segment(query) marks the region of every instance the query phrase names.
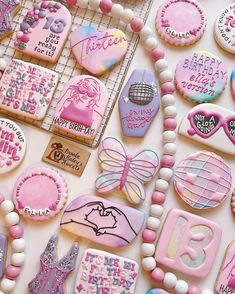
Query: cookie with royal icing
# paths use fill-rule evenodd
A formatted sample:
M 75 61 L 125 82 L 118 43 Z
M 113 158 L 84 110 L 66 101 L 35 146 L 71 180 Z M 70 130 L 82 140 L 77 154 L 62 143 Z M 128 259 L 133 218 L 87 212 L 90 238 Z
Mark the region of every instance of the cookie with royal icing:
M 205 151 L 201 151 L 190 154 L 176 166 L 174 177 L 174 185 L 177 192 L 182 199 L 193 208 L 201 209 L 214 208 L 221 204 L 226 198 L 231 189 L 232 177 L 230 168 L 221 157 L 211 152 Z
M 86 75 L 81 75 L 72 78 L 64 87 L 57 104 L 55 115 L 53 121 L 53 129 L 59 132 L 65 132 L 69 135 L 76 137 L 80 137 L 88 139 L 93 139 L 98 131 L 106 109 L 108 101 L 108 92 L 105 86 L 101 81 L 94 77 Z
M 109 69 L 122 60 L 125 55 L 127 51 L 128 46 L 127 37 L 121 30 L 115 29 L 108 29 L 102 32 L 97 31 L 95 27 L 89 26 L 79 26 L 71 35 L 71 45 L 72 51 L 76 58 L 79 64 L 89 72 L 93 74 L 98 76 L 103 74 Z
M 4 274 L 5 266 L 5 262 L 7 258 L 7 236 L 4 234 L 0 233 L 0 278 L 2 278 Z
M 21 52 L 37 58 L 43 60 L 54 63 L 57 61 L 63 48 L 65 42 L 70 31 L 71 25 L 71 15 L 69 11 L 66 7 L 59 3 L 54 1 L 42 1 L 44 2 L 35 3 L 32 9 L 29 10 L 20 25 L 19 31 L 16 33 L 15 48 Z
M 194 277 L 201 278 L 206 277 L 210 271 L 213 265 L 221 239 L 222 231 L 221 227 L 217 224 L 207 219 L 179 209 L 172 209 L 168 214 L 166 219 L 157 244 L 155 256 L 156 262 L 175 270 Z
M 209 146 L 222 152 L 233 155 L 235 154 L 235 112 L 214 104 L 207 103 L 205 104 L 197 105 L 184 117 L 180 125 L 179 130 L 180 134 L 189 138 Z M 220 144 L 221 141 L 224 144 Z
M 14 169 L 21 163 L 24 158 L 26 150 L 26 140 L 23 132 L 19 126 L 14 122 L 10 120 L 4 118 L 0 118 L 0 174 L 6 173 Z
M 64 206 L 67 200 L 67 185 L 63 177 L 56 171 L 50 168 L 40 166 L 42 167 L 34 167 L 29 169 L 20 176 L 17 180 L 14 186 L 13 197 L 13 201 L 17 210 L 26 218 L 32 221 L 45 221 L 50 219 L 60 212 L 60 211 Z
M 122 91 L 120 95 L 119 102 L 119 110 L 121 119 L 123 134 L 130 137 L 143 137 L 147 131 L 150 125 L 158 111 L 160 106 L 160 100 L 157 87 L 156 77 L 154 72 L 149 70 L 134 70 L 131 75 L 128 81 Z
M 21 118 L 31 119 L 37 121 L 41 121 L 45 116 L 51 101 L 58 82 L 58 73 L 43 67 L 15 59 L 13 59 L 6 68 L 0 81 L 0 109 L 5 113 L 18 116 Z
M 0 40 L 4 38 L 13 32 L 13 28 L 12 19 L 16 13 L 17 13 L 20 8 L 20 0 L 0 0 Z
M 204 32 L 206 25 L 206 18 L 204 9 L 198 1 L 194 0 L 165 0 L 162 4 L 158 9 L 156 19 L 156 27 L 160 37 L 170 44 L 177 46 L 181 46 L 190 45 L 198 41 L 202 36 Z
M 217 98 L 224 90 L 227 83 L 228 76 L 226 67 L 222 61 L 216 56 L 208 52 L 200 51 L 201 52 L 196 52 L 181 59 L 176 67 L 175 76 L 175 80 L 176 86 L 181 95 L 194 102 L 198 103 L 205 102 L 209 102 Z
M 76 281 L 75 288 L 75 294 L 85 294 L 98 293 L 97 290 L 101 293 L 115 293 L 119 294 L 123 293 L 135 293 L 135 285 L 137 281 L 139 266 L 136 261 L 131 260 L 127 258 L 118 256 L 110 253 L 94 249 L 87 249 L 84 254 L 81 262 L 79 268 Z
M 100 244 L 116 248 L 125 246 L 132 242 L 136 237 L 142 228 L 144 220 L 144 213 L 133 208 L 126 206 L 92 195 L 82 195 L 73 200 L 65 210 L 62 217 L 60 225 L 63 229 L 73 234 L 87 238 L 94 242 L 100 243 Z
M 228 6 L 221 11 L 217 18 L 215 22 L 214 31 L 214 35 L 217 42 L 220 47 L 224 49 L 224 50 L 233 54 L 235 54 L 235 17 L 234 12 L 235 8 L 235 4 L 233 3 Z

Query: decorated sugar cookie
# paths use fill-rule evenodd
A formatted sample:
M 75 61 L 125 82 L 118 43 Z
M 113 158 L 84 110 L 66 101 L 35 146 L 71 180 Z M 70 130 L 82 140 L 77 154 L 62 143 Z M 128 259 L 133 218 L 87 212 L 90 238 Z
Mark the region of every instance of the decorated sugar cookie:
M 198 103 L 205 102 L 209 102 L 213 100 L 219 96 L 224 90 L 227 83 L 228 76 L 226 68 L 222 61 L 217 57 L 210 53 L 201 51 L 202 52 L 196 52 L 181 59 L 176 67 L 175 78 L 176 86 L 181 95 L 194 102 Z
M 7 236 L 5 234 L 1 234 L 0 232 L 0 278 L 2 278 L 4 274 L 5 264 L 7 252 Z
M 156 27 L 159 34 L 165 41 L 173 45 L 178 46 L 190 45 L 198 41 L 202 36 L 204 32 L 206 25 L 206 18 L 204 9 L 198 1 L 194 0 L 165 0 L 159 8 L 157 12 L 156 23 Z
M 13 17 L 17 12 L 20 8 L 20 0 L 0 0 L 0 40 L 4 38 L 8 35 L 12 33 L 13 31 L 12 19 Z
M 71 27 L 71 15 L 69 11 L 66 7 L 59 3 L 54 1 L 42 1 L 44 2 L 35 3 L 32 9 L 29 10 L 24 18 L 16 35 L 15 45 L 16 49 L 21 51 L 24 53 L 37 58 L 43 60 L 55 63 L 58 59 L 68 35 Z
M 229 110 L 217 105 L 206 103 L 208 104 L 199 105 L 190 110 L 190 112 L 185 116 L 180 125 L 179 129 L 179 133 L 194 140 L 209 146 L 222 152 L 227 153 L 233 155 L 235 154 L 235 112 Z M 223 144 L 218 143 L 223 141 Z
M 13 59 L 8 65 L 4 72 L 1 80 L 0 81 L 0 108 L 7 113 L 15 114 L 22 118 L 29 118 L 33 120 L 40 121 L 44 118 L 52 98 L 58 82 L 58 74 L 55 72 L 46 68 L 36 65 L 19 60 Z
M 47 293 L 48 294 L 59 293 L 64 294 L 64 284 L 67 277 L 75 268 L 76 264 L 77 254 L 78 256 L 79 247 L 77 243 L 74 243 L 71 247 L 69 251 L 65 256 L 58 260 L 56 253 L 56 248 L 57 236 L 52 236 L 49 241 L 44 251 L 40 257 L 40 261 L 41 265 L 39 273 L 36 276 L 28 285 L 28 289 L 30 293 L 35 294 L 39 294 L 39 293 L 43 294 Z
M 200 151 L 191 154 L 179 163 L 175 170 L 174 185 L 177 192 L 182 199 L 193 208 L 203 209 L 216 207 L 222 203 L 226 198 L 231 188 L 232 177 L 230 168 L 221 157 L 211 152 L 205 151 Z
M 81 75 L 73 78 L 66 84 L 58 101 L 53 123 L 53 128 L 77 137 L 82 137 L 88 139 L 93 139 L 95 136 L 99 128 L 107 106 L 108 100 L 108 92 L 104 84 L 99 80 L 91 76 Z
M 99 163 L 103 171 L 96 180 L 95 185 L 97 191 L 105 194 L 111 192 L 115 189 L 120 189 L 125 193 L 128 201 L 134 204 L 138 204 L 145 199 L 146 193 L 144 188 L 144 184 L 152 179 L 157 171 L 159 164 L 158 156 L 155 152 L 149 149 L 145 149 L 141 151 L 134 156 L 127 154 L 124 145 L 117 139 L 113 137 L 106 137 L 101 143 L 99 147 L 98 156 Z
M 158 93 L 156 82 L 155 74 L 153 71 L 141 70 L 134 70 L 127 83 L 121 93 L 119 100 L 119 110 L 121 118 L 122 128 L 124 136 L 137 137 L 143 137 L 147 131 L 151 123 L 158 111 L 160 106 L 160 99 Z
M 191 276 L 202 278 L 207 276 L 210 271 L 215 259 L 221 238 L 222 230 L 219 225 L 207 219 L 182 210 L 172 209 L 168 214 L 159 239 L 157 245 L 155 258 L 157 262 L 170 268 Z
M 61 221 L 60 225 L 63 229 L 72 233 L 89 239 L 94 242 L 102 244 L 106 246 L 114 247 L 118 248 L 127 245 L 137 236 L 141 229 L 144 221 L 144 213 L 135 209 L 92 195 L 85 195 L 75 198 L 69 205 L 64 212 Z
M 13 195 L 13 199 L 16 209 L 26 218 L 32 221 L 44 221 L 48 220 L 58 214 L 64 206 L 67 199 L 67 186 L 64 179 L 62 177 L 58 172 L 50 168 L 40 166 L 42 167 L 34 167 L 29 169 L 20 176 L 16 182 L 14 188 Z
M 148 294 L 170 294 L 170 293 L 164 290 L 159 288 L 157 288 L 149 290 L 145 293 Z
M 235 54 L 235 17 L 234 12 L 235 8 L 235 4 L 233 3 L 228 6 L 221 11 L 216 20 L 214 29 L 215 31 L 214 35 L 216 40 L 220 47 L 221 47 L 226 51 Z
M 0 174 L 3 174 L 8 172 L 16 168 L 22 161 L 25 155 L 26 149 L 26 140 L 23 132 L 19 126 L 17 124 L 10 120 L 2 118 L 0 118 Z
M 231 294 L 235 292 L 235 277 L 234 273 L 235 267 L 235 241 L 234 241 L 232 242 L 231 242 L 227 249 L 226 253 L 218 275 L 215 288 L 216 292 L 217 293 L 222 294 L 227 293 L 231 293 Z
M 117 63 L 120 62 L 126 53 L 128 45 L 126 35 L 121 31 L 117 29 L 108 29 L 103 32 L 98 32 L 95 27 L 89 26 L 79 26 L 71 35 L 71 48 L 79 64 L 89 72 L 93 74 L 98 76 L 103 74 Z
M 81 262 L 79 268 L 76 282 L 75 291 L 76 294 L 85 294 L 98 293 L 97 290 L 101 293 L 115 293 L 119 294 L 124 293 L 135 293 L 135 286 L 137 279 L 139 268 L 138 264 L 135 261 L 122 257 L 106 252 L 94 249 L 87 249 L 84 254 Z

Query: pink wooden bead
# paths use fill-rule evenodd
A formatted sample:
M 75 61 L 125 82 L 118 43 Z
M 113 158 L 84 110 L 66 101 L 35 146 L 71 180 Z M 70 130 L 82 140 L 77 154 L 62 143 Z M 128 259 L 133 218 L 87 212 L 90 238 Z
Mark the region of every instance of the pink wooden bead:
M 176 119 L 172 118 L 168 118 L 164 120 L 164 129 L 167 130 L 175 130 L 177 126 L 177 122 Z
M 165 82 L 167 83 L 163 83 L 161 86 L 162 95 L 170 94 L 174 93 L 175 89 L 175 87 L 173 83 L 171 82 Z
M 136 17 L 131 21 L 130 25 L 132 30 L 137 33 L 141 31 L 144 26 L 144 22 L 141 18 L 137 17 Z
M 151 273 L 151 275 L 154 280 L 154 281 L 159 283 L 163 282 L 165 274 L 163 270 L 160 268 L 156 267 Z
M 20 238 L 23 236 L 24 231 L 22 226 L 20 225 L 13 225 L 15 226 L 11 226 L 9 229 L 9 233 L 11 237 L 15 239 Z
M 164 155 L 162 156 L 161 165 L 163 167 L 167 167 L 169 168 L 174 166 L 175 162 L 175 160 L 173 156 L 171 155 Z
M 107 14 L 111 11 L 113 4 L 111 0 L 101 0 L 100 4 L 100 8 L 103 13 Z
M 148 229 L 145 229 L 142 234 L 142 238 L 144 242 L 149 243 L 151 243 L 155 241 L 157 236 L 156 237 L 156 232 L 153 231 Z
M 19 275 L 21 271 L 21 269 L 22 268 L 11 265 L 8 265 L 6 269 L 6 276 L 7 278 L 12 280 L 16 279 Z
M 152 202 L 155 204 L 162 205 L 165 201 L 165 194 L 161 192 L 155 191 L 152 195 Z
M 196 286 L 190 286 L 188 290 L 187 294 L 201 294 L 201 292 L 200 288 L 199 288 Z
M 4 195 L 0 193 L 0 205 L 5 199 Z
M 151 53 L 151 58 L 152 56 L 153 61 L 157 61 L 164 58 L 165 54 L 163 50 L 159 48 L 154 48 L 156 49 L 153 49 Z

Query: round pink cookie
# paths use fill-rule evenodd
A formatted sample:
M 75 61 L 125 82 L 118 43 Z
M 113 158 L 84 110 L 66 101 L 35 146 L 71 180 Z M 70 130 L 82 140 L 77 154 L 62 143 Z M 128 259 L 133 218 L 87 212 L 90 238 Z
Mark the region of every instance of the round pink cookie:
M 64 180 L 60 174 L 56 171 L 47 167 L 41 167 L 34 167 L 29 169 L 24 173 L 20 176 L 15 184 L 13 194 L 13 200 L 16 208 L 19 212 L 21 214 L 28 219 L 34 221 L 45 221 L 55 216 L 63 207 L 67 199 L 67 186 Z
M 173 45 L 178 46 L 190 45 L 198 41 L 202 36 L 206 26 L 206 18 L 205 13 L 203 8 L 198 1 L 194 0 L 165 0 L 159 8 L 157 12 L 156 21 L 156 27 L 159 34 L 165 41 Z
M 10 120 L 2 118 L 0 118 L 0 174 L 3 174 L 8 172 L 12 170 L 18 166 L 22 161 L 24 157 L 26 149 L 26 140 L 23 132 L 17 124 Z
M 175 78 L 176 87 L 180 93 L 185 97 L 194 102 L 200 103 L 205 102 L 211 102 L 221 94 L 224 90 L 227 83 L 228 77 L 227 70 L 223 62 L 216 56 L 208 52 L 201 51 L 199 52 L 195 52 L 185 57 L 180 60 L 176 67 Z
M 174 182 L 175 189 L 182 199 L 193 208 L 202 209 L 212 208 L 218 206 L 225 200 L 231 188 L 231 183 L 232 179 L 231 174 L 231 170 L 221 157 L 211 152 L 205 151 L 200 151 L 189 155 L 186 159 L 182 160 L 178 165 L 175 171 Z

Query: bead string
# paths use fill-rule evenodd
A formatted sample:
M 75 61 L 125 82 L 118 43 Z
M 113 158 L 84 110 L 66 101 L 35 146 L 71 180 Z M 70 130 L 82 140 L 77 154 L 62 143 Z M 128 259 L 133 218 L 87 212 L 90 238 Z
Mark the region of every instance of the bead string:
M 4 216 L 5 222 L 8 227 L 8 235 L 13 239 L 11 243 L 12 251 L 14 252 L 11 256 L 10 261 L 11 259 L 11 264 L 7 266 L 5 271 L 5 275 L 0 284 L 0 294 L 10 293 L 14 288 L 16 284 L 15 279 L 20 275 L 21 271 L 21 267 L 24 263 L 25 259 L 25 241 L 23 237 L 23 227 L 19 224 L 20 218 L 18 213 L 14 211 L 14 203 L 10 200 L 5 200 L 5 198 L 0 192 L 0 209 Z

